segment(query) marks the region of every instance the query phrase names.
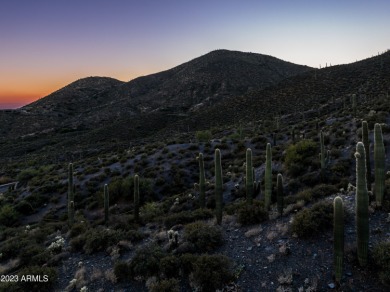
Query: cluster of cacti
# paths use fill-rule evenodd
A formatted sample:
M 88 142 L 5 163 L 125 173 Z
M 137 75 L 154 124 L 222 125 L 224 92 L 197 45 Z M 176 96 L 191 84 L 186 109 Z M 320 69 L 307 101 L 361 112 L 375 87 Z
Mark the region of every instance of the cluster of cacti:
M 109 219 L 109 197 L 108 186 L 106 183 L 104 186 L 104 221 L 107 226 Z
M 370 153 L 369 148 L 370 150 L 369 137 L 368 123 L 365 121 L 363 121 L 362 124 L 362 141 L 364 145 L 365 149 L 366 159 L 366 174 L 367 188 L 370 192 L 371 188 L 371 172 L 370 157 Z
M 342 198 L 338 196 L 334 199 L 333 210 L 334 218 L 333 231 L 334 239 L 333 243 L 334 261 L 335 278 L 337 282 L 340 282 L 342 275 L 343 268 L 344 246 L 344 216 L 343 203 Z
M 136 174 L 134 177 L 134 221 L 137 222 L 139 221 L 139 201 L 140 203 L 139 196 L 139 176 Z
M 324 137 L 322 130 L 320 132 L 320 154 L 319 154 L 321 165 L 321 170 L 324 170 L 327 166 L 329 164 L 330 158 L 330 151 L 328 150 L 325 155 Z
M 382 206 L 384 193 L 385 179 L 385 150 L 383 140 L 382 132 L 380 124 L 376 123 L 374 130 L 374 153 L 375 175 L 375 193 L 376 201 L 378 206 Z
M 216 210 L 216 214 L 217 224 L 221 224 L 222 223 L 223 193 L 222 169 L 221 162 L 221 154 L 219 148 L 215 149 L 215 192 Z
M 177 231 L 175 231 L 171 229 L 167 232 L 168 236 L 168 241 L 171 247 L 177 247 L 178 245 L 179 232 Z
M 283 214 L 284 201 L 283 186 L 283 178 L 282 174 L 279 173 L 277 176 L 277 208 L 280 215 L 281 217 Z
M 73 164 L 71 163 L 69 163 L 68 172 L 68 222 L 69 226 L 72 226 L 74 222 L 75 207 L 74 206 L 74 192 L 73 173 Z
M 203 154 L 201 153 L 200 152 L 198 157 L 199 163 L 199 203 L 201 208 L 205 208 L 205 174 L 204 165 Z
M 254 187 L 254 173 L 252 163 L 252 152 L 250 148 L 248 148 L 246 152 L 246 177 L 245 181 L 246 183 L 246 197 L 247 203 L 251 205 L 253 203 Z
M 355 200 L 356 220 L 357 244 L 357 251 L 359 263 L 361 266 L 365 266 L 367 264 L 368 256 L 369 229 L 368 212 L 369 201 L 366 180 L 366 165 L 364 144 L 362 142 L 358 142 L 356 148 L 355 159 L 356 157 L 356 196 Z
M 271 203 L 272 189 L 272 159 L 271 144 L 267 142 L 266 151 L 266 159 L 265 176 L 264 181 L 265 179 L 264 185 L 265 183 L 265 207 L 268 211 Z

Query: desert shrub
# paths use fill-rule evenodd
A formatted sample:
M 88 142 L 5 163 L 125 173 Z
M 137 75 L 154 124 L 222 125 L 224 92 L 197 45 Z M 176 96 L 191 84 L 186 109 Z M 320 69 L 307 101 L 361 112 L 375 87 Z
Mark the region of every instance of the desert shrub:
M 318 198 L 323 198 L 329 196 L 338 192 L 338 190 L 335 185 L 321 184 L 320 185 L 316 185 L 312 190 L 312 191 L 313 198 L 320 199 Z
M 181 271 L 185 274 L 190 274 L 193 270 L 193 264 L 196 260 L 198 257 L 199 256 L 189 253 L 185 253 L 180 256 Z
M 192 285 L 198 288 L 203 292 L 214 291 L 223 287 L 227 283 L 233 279 L 232 263 L 230 259 L 223 255 L 215 254 L 217 255 L 203 255 L 197 258 L 193 265 L 193 272 L 191 275 L 192 281 Z
M 32 205 L 25 200 L 22 200 L 15 205 L 15 210 L 20 213 L 24 215 L 29 215 L 33 214 L 35 210 L 34 209 Z
M 161 277 L 164 278 L 173 278 L 178 275 L 180 268 L 180 261 L 178 257 L 171 255 L 169 255 L 161 259 L 159 268 Z
M 84 233 L 74 238 L 70 242 L 73 249 L 78 250 L 82 247 L 86 254 L 91 254 L 100 251 L 104 251 L 108 247 L 118 243 L 121 240 L 126 240 L 137 241 L 142 239 L 145 237 L 142 233 L 135 231 L 122 231 L 106 229 L 91 229 Z
M 180 224 L 184 224 L 193 222 L 199 220 L 203 220 L 208 219 L 213 217 L 213 214 L 211 210 L 207 209 L 197 209 L 193 211 L 184 211 L 177 213 L 172 214 L 168 216 L 164 219 L 164 223 L 167 228 L 170 228 L 175 225 Z
M 114 268 L 114 273 L 118 281 L 122 281 L 130 279 L 130 267 L 128 263 L 121 261 L 119 261 L 115 263 Z
M 324 203 L 325 202 L 320 202 L 315 204 L 310 208 L 302 210 L 296 214 L 291 225 L 291 230 L 295 233 L 300 237 L 307 237 L 318 234 L 318 232 L 331 226 L 333 221 L 333 207 L 330 202 Z
M 223 244 L 223 238 L 221 230 L 217 227 L 209 225 L 202 221 L 199 221 L 186 225 L 184 231 L 184 239 L 193 244 L 198 251 L 209 251 Z
M 19 215 L 17 211 L 10 205 L 5 205 L 1 207 L 0 212 L 0 225 L 8 226 L 8 227 L 13 225 L 16 223 L 17 223 Z
M 293 204 L 299 201 L 304 200 L 306 203 L 311 201 L 312 197 L 312 189 L 308 188 L 310 189 L 305 189 L 301 191 L 294 195 L 290 195 L 285 197 L 284 200 L 285 204 Z
M 16 180 L 20 182 L 20 184 L 24 184 L 28 182 L 30 179 L 39 175 L 39 171 L 35 169 L 30 168 L 22 170 L 18 175 L 17 174 Z
M 307 168 L 311 165 L 313 160 L 318 157 L 318 144 L 311 140 L 302 140 L 297 143 L 290 145 L 286 150 L 285 162 L 285 166 L 291 176 L 295 176 L 300 175 L 307 170 Z
M 248 205 L 246 202 L 239 207 L 238 210 L 238 222 L 244 225 L 260 223 L 268 219 L 268 213 L 266 209 L 264 208 L 264 204 L 262 201 L 254 200 L 252 205 Z
M 373 254 L 373 258 L 374 262 L 377 266 L 379 269 L 379 276 L 381 281 L 385 284 L 390 286 L 390 272 L 389 274 L 390 268 L 390 241 L 386 241 L 388 242 L 382 242 L 378 244 L 374 247 Z
M 85 232 L 87 231 L 87 227 L 85 223 L 74 223 L 70 231 L 70 237 L 72 238 L 84 233 Z
M 153 276 L 158 275 L 160 264 L 161 259 L 166 255 L 159 246 L 155 244 L 144 246 L 138 249 L 137 250 L 133 258 L 130 263 L 129 267 L 131 275 L 134 276 L 150 277 Z
M 164 279 L 151 283 L 148 287 L 148 291 L 151 292 L 179 292 L 180 290 L 180 284 L 179 280 L 174 278 L 169 278 L 171 279 Z
M 157 202 L 149 202 L 140 207 L 140 212 L 143 220 L 147 222 L 149 222 L 153 220 L 155 218 L 162 215 L 163 214 L 163 210 L 161 206 L 162 205 Z
M 207 130 L 203 131 L 197 131 L 195 135 L 197 140 L 200 142 L 208 142 L 211 138 L 212 136 L 211 131 Z

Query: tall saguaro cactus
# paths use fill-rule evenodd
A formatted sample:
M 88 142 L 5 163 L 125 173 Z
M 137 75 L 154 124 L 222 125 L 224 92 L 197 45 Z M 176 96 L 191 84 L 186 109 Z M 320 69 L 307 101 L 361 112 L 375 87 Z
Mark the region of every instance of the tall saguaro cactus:
M 333 206 L 334 218 L 333 231 L 334 239 L 333 243 L 334 263 L 335 277 L 337 282 L 340 282 L 342 275 L 343 268 L 344 248 L 344 217 L 343 202 L 341 197 L 337 196 L 334 200 Z
M 371 172 L 370 157 L 370 153 L 369 149 L 370 149 L 369 139 L 369 135 L 368 124 L 366 121 L 362 121 L 362 141 L 364 145 L 366 157 L 366 171 L 367 188 L 369 192 L 371 189 Z
M 246 195 L 247 203 L 251 205 L 252 203 L 253 205 L 254 182 L 254 180 L 253 173 L 254 173 L 252 165 L 252 152 L 250 148 L 248 148 L 246 152 Z
M 215 190 L 216 210 L 216 214 L 217 224 L 221 226 L 222 220 L 222 216 L 223 186 L 222 175 L 221 158 L 221 154 L 219 148 L 215 149 Z
M 380 124 L 376 123 L 374 129 L 374 153 L 375 175 L 375 193 L 376 201 L 378 206 L 382 206 L 384 193 L 385 179 L 385 150 L 383 140 L 382 132 Z
M 74 191 L 73 172 L 73 164 L 71 163 L 69 163 L 68 170 L 68 221 L 70 226 L 72 226 L 74 221 L 74 212 L 75 214 L 74 205 Z
M 272 159 L 271 144 L 267 142 L 266 151 L 266 158 L 265 177 L 265 207 L 268 211 L 271 203 L 272 187 Z
M 109 216 L 109 197 L 108 186 L 106 183 L 104 186 L 104 221 L 106 225 L 108 224 Z
M 283 186 L 283 178 L 282 174 L 279 173 L 277 176 L 277 208 L 280 215 L 281 217 L 283 214 L 284 201 Z
M 139 220 L 139 201 L 140 203 L 139 194 L 139 176 L 136 174 L 134 177 L 134 219 L 137 223 Z
M 320 132 L 320 155 L 321 166 L 321 170 L 325 170 L 325 169 L 329 162 L 330 157 L 330 153 L 328 150 L 326 154 L 325 155 L 324 137 L 322 130 Z
M 368 212 L 368 208 L 369 202 L 367 186 L 366 181 L 366 165 L 364 144 L 362 142 L 358 142 L 356 148 L 355 159 L 356 157 L 356 196 L 355 203 L 356 222 L 357 244 L 357 251 L 359 263 L 361 266 L 365 266 L 367 264 L 368 256 L 369 229 Z
M 205 208 L 205 174 L 204 165 L 203 154 L 201 153 L 200 152 L 198 157 L 199 163 L 199 203 L 201 208 Z

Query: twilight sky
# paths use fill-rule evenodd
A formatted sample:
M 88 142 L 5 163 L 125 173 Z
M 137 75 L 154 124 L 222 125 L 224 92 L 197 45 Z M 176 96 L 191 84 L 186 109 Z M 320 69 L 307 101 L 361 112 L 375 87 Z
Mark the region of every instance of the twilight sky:
M 352 62 L 369 57 L 390 48 L 390 0 L 330 0 L 324 1 L 306 0 L 207 0 L 188 1 L 180 0 L 60 0 L 1 0 L 0 5 L 0 108 L 13 108 L 21 106 L 46 95 L 80 78 L 91 76 L 106 76 L 125 81 L 141 76 L 168 69 L 216 49 L 226 49 L 260 53 L 274 56 L 290 62 L 317 67 L 326 63 L 334 65 Z

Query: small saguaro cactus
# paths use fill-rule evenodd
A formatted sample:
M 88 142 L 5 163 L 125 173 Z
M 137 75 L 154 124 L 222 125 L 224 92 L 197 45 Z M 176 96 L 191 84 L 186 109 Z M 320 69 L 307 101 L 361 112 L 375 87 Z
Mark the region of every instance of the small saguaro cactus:
M 359 263 L 361 266 L 365 266 L 367 264 L 368 256 L 369 228 L 368 212 L 369 200 L 367 187 L 366 182 L 366 170 L 365 151 L 363 142 L 358 142 L 356 148 L 355 159 L 356 157 L 356 195 L 355 204 L 356 222 L 357 244 L 357 251 Z
M 204 165 L 203 154 L 201 153 L 200 152 L 198 157 L 199 163 L 199 203 L 201 208 L 205 208 L 205 174 Z
M 369 192 L 371 189 L 371 172 L 370 157 L 370 153 L 369 149 L 370 149 L 369 139 L 369 135 L 368 124 L 366 121 L 362 121 L 362 141 L 364 145 L 365 149 L 366 159 L 366 174 L 367 188 Z
M 137 223 L 139 220 L 139 200 L 140 202 L 139 195 L 139 176 L 136 174 L 135 173 L 134 180 L 134 219 Z
M 328 150 L 325 155 L 324 137 L 322 130 L 320 132 L 320 155 L 319 153 L 321 164 L 321 170 L 325 170 L 325 169 L 329 163 L 330 159 L 330 151 Z
M 245 179 L 246 185 L 246 195 L 247 203 L 251 205 L 253 204 L 254 183 L 253 171 L 252 162 L 252 151 L 249 147 L 246 152 L 246 181 Z
M 221 226 L 222 220 L 222 214 L 223 194 L 223 186 L 222 175 L 221 158 L 221 154 L 219 148 L 215 149 L 215 192 L 216 210 L 216 214 L 217 224 Z
M 333 242 L 334 262 L 335 278 L 337 282 L 340 282 L 342 275 L 343 268 L 344 248 L 344 217 L 343 202 L 341 197 L 337 196 L 334 200 L 333 208 L 334 216 L 333 232 L 334 238 Z
M 266 158 L 265 177 L 265 206 L 266 210 L 269 210 L 271 202 L 272 188 L 272 159 L 271 144 L 267 142 L 266 151 Z
M 109 197 L 108 186 L 106 183 L 104 186 L 104 220 L 105 224 L 108 224 L 109 216 Z
M 295 144 L 296 140 L 295 142 L 295 127 L 292 127 L 291 135 L 293 144 Z
M 277 208 L 280 215 L 281 217 L 283 214 L 284 201 L 283 186 L 283 178 L 282 174 L 279 173 L 277 176 Z
M 74 216 L 74 192 L 73 173 L 73 164 L 71 163 L 69 163 L 68 170 L 68 219 L 70 227 L 72 225 L 73 225 L 74 220 L 73 216 Z M 70 203 L 72 203 L 73 201 L 73 204 Z
M 356 117 L 357 113 L 357 105 L 356 98 L 356 94 L 352 94 L 352 105 L 354 117 Z
M 382 132 L 380 124 L 376 123 L 374 129 L 374 153 L 375 175 L 375 195 L 377 204 L 380 208 L 382 206 L 384 193 L 385 181 L 385 150 L 383 140 Z

